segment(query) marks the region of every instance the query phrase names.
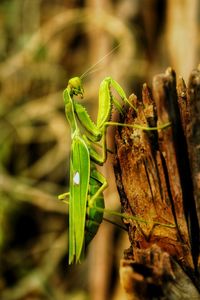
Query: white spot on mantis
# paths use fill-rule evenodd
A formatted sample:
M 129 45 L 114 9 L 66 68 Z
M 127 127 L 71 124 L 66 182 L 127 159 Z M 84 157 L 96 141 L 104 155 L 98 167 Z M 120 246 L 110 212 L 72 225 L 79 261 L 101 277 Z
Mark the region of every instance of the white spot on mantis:
M 79 185 L 80 183 L 80 176 L 79 172 L 76 172 L 74 175 L 73 179 L 73 183 L 76 185 Z

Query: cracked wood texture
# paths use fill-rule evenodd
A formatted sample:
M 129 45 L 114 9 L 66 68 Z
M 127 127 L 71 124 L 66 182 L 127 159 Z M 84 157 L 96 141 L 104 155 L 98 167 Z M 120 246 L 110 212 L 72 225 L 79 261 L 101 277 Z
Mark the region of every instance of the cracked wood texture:
M 125 289 L 128 299 L 200 299 L 199 262 L 199 242 L 200 192 L 200 69 L 194 70 L 191 74 L 188 89 L 181 77 L 176 83 L 176 73 L 169 67 L 165 73 L 154 77 L 152 91 L 144 84 L 142 92 L 142 101 L 139 101 L 135 95 L 130 96 L 130 100 L 137 109 L 125 108 L 126 112 L 121 122 L 125 124 L 138 124 L 148 127 L 160 126 L 169 122 L 171 126 L 155 131 L 145 131 L 138 128 L 122 127 L 117 128 L 115 137 L 116 149 L 116 157 L 114 166 L 117 185 L 120 196 L 123 212 L 141 219 L 141 221 L 129 219 L 124 219 L 129 235 L 131 246 L 124 254 L 120 269 L 121 281 Z

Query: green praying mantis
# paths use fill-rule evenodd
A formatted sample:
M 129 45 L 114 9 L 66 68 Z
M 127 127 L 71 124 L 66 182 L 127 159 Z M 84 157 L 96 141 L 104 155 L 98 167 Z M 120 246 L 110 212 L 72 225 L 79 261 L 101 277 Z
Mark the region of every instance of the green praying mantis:
M 64 91 L 63 96 L 64 100 L 66 117 L 69 123 L 71 130 L 71 140 L 72 138 L 70 161 L 70 185 L 69 192 L 58 196 L 62 200 L 69 196 L 69 264 L 81 262 L 84 257 L 85 249 L 96 233 L 102 221 L 104 211 L 108 212 L 104 207 L 103 191 L 107 188 L 108 184 L 104 176 L 97 170 L 96 165 L 103 165 L 107 158 L 106 132 L 107 126 L 126 126 L 134 128 L 138 128 L 144 130 L 158 130 L 169 126 L 169 123 L 159 127 L 152 127 L 150 128 L 138 125 L 123 124 L 111 121 L 112 106 L 115 106 L 120 113 L 122 113 L 122 106 L 118 100 L 112 95 L 111 87 L 115 90 L 120 97 L 122 102 L 132 106 L 121 86 L 114 80 L 110 77 L 106 77 L 100 85 L 99 92 L 99 107 L 96 125 L 91 119 L 84 106 L 77 102 L 74 96 L 79 96 L 83 97 L 83 87 L 81 77 L 74 77 L 69 80 L 67 87 Z M 110 211 L 111 214 L 147 223 L 146 221 L 133 216 Z M 102 153 L 97 152 L 95 145 L 101 145 Z M 158 222 L 154 224 L 162 224 Z

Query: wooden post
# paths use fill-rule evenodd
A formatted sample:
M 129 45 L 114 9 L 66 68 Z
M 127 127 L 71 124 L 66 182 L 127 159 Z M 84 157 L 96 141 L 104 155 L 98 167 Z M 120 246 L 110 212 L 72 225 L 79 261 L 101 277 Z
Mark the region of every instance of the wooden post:
M 148 223 L 128 219 L 124 219 L 128 231 L 131 247 L 125 251 L 120 270 L 121 280 L 127 294 L 127 299 L 199 299 L 200 284 L 199 275 L 199 240 L 200 196 L 200 69 L 194 70 L 190 77 L 188 89 L 181 77 L 176 83 L 176 73 L 169 67 L 165 73 L 154 77 L 152 91 L 144 83 L 141 102 L 133 95 L 129 98 L 137 108 L 137 112 L 128 107 L 122 122 L 126 124 L 138 124 L 149 127 L 159 126 L 171 121 L 171 126 L 157 131 L 147 131 L 125 127 L 118 127 L 115 137 L 116 147 L 115 174 L 123 212 L 147 221 Z

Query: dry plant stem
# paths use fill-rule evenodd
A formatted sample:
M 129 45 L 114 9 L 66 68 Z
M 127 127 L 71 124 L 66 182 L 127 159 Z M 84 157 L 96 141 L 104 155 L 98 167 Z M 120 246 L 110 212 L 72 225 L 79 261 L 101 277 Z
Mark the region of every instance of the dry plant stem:
M 66 214 L 66 207 L 62 206 L 60 206 L 55 197 L 45 192 L 38 188 L 31 186 L 31 184 L 23 182 L 23 179 L 19 177 L 14 178 L 6 174 L 0 174 L 0 188 L 1 192 L 6 192 L 9 196 L 12 192 L 12 196 L 14 194 L 16 200 L 23 202 L 29 203 L 45 211 L 51 212 L 55 212 L 63 214 Z
M 121 41 L 122 46 L 120 50 L 122 54 L 126 47 L 131 50 L 133 44 L 133 38 L 129 29 L 129 28 L 122 23 L 119 18 L 113 17 L 115 16 L 109 14 L 104 11 L 98 14 L 98 18 L 93 18 L 93 10 L 89 9 L 68 9 L 56 15 L 47 22 L 37 31 L 33 34 L 29 41 L 23 49 L 18 53 L 8 59 L 7 61 L 0 64 L 1 73 L 0 74 L 0 80 L 4 80 L 13 74 L 17 71 L 23 66 L 27 64 L 32 62 L 38 49 L 41 45 L 45 45 L 49 44 L 52 39 L 67 26 L 71 29 L 73 26 L 81 24 L 86 25 L 96 26 L 103 29 L 107 32 L 114 38 Z M 116 27 L 118 29 L 116 32 Z
M 165 42 L 168 46 L 167 50 L 170 57 L 171 64 L 173 65 L 176 70 L 177 74 L 182 74 L 186 80 L 189 73 L 197 61 L 198 55 L 196 55 L 198 51 L 198 39 L 199 31 L 198 24 L 199 23 L 195 22 L 199 8 L 199 0 L 185 0 L 183 5 L 183 2 L 178 0 L 167 0 L 166 18 L 166 22 L 165 26 L 166 30 L 165 35 Z
M 101 233 L 95 238 L 95 243 L 90 246 L 89 258 L 91 266 L 89 269 L 89 294 L 91 299 L 96 300 L 102 300 L 107 299 L 108 295 L 109 285 L 111 273 L 112 261 L 109 254 L 112 248 L 111 244 L 108 245 L 107 241 L 112 234 L 113 227 L 108 226 L 108 227 L 104 225 L 101 229 Z M 110 46 L 110 40 L 108 36 L 102 31 L 100 27 L 94 28 L 92 24 L 92 30 L 89 30 L 88 35 L 90 46 L 90 62 L 96 62 L 109 52 Z M 94 19 L 98 18 L 99 14 L 104 11 L 109 11 L 110 4 L 107 0 L 99 1 L 87 0 L 88 7 L 90 7 L 93 11 Z M 103 71 L 96 74 L 97 78 L 96 82 L 100 81 L 104 77 L 103 72 L 108 62 L 106 59 L 101 62 L 101 70 Z M 103 166 L 103 171 L 106 171 L 105 166 Z M 99 39 L 96 39 L 97 35 Z M 95 39 L 96 43 L 93 43 Z M 96 85 L 96 91 L 98 88 Z M 107 202 L 105 197 L 106 204 Z M 104 274 L 104 276 L 101 275 Z
M 150 223 L 145 224 L 129 220 L 123 220 L 127 224 L 131 246 L 125 255 L 126 264 L 130 265 L 130 260 L 133 274 L 127 280 L 132 282 L 132 287 L 136 284 L 131 299 L 151 299 L 156 296 L 160 299 L 179 299 L 183 296 L 183 292 L 178 292 L 177 297 L 170 295 L 166 298 L 159 298 L 168 289 L 165 283 L 171 281 L 174 286 L 179 285 L 176 272 L 181 266 L 183 275 L 182 280 L 187 283 L 187 277 L 192 286 L 188 293 L 193 290 L 195 296 L 196 286 L 200 291 L 200 284 L 198 274 L 199 242 L 199 230 L 195 200 L 198 201 L 198 194 L 195 189 L 199 186 L 197 180 L 199 171 L 197 134 L 193 124 L 198 124 L 198 110 L 195 109 L 199 95 L 199 71 L 192 72 L 188 93 L 188 98 L 184 81 L 180 79 L 176 88 L 176 79 L 175 72 L 169 68 L 165 74 L 155 76 L 153 83 L 153 98 L 146 84 L 143 88 L 142 103 L 138 102 L 136 96 L 132 96 L 133 104 L 137 106 L 137 114 L 129 108 L 123 121 L 124 123 L 141 124 L 153 126 L 171 122 L 173 126 L 154 132 L 142 131 L 138 129 L 118 128 L 115 138 L 117 151 L 115 166 L 116 179 L 123 209 L 123 212 L 145 219 Z M 154 225 L 156 221 L 168 224 L 176 224 L 176 228 L 170 228 Z M 141 298 L 141 289 L 138 289 L 138 279 L 142 287 L 142 282 L 147 284 L 146 293 L 143 289 L 144 294 Z M 126 285 L 127 275 L 121 278 L 125 287 Z M 120 274 L 124 273 L 124 262 Z M 153 287 L 157 287 L 156 295 Z

